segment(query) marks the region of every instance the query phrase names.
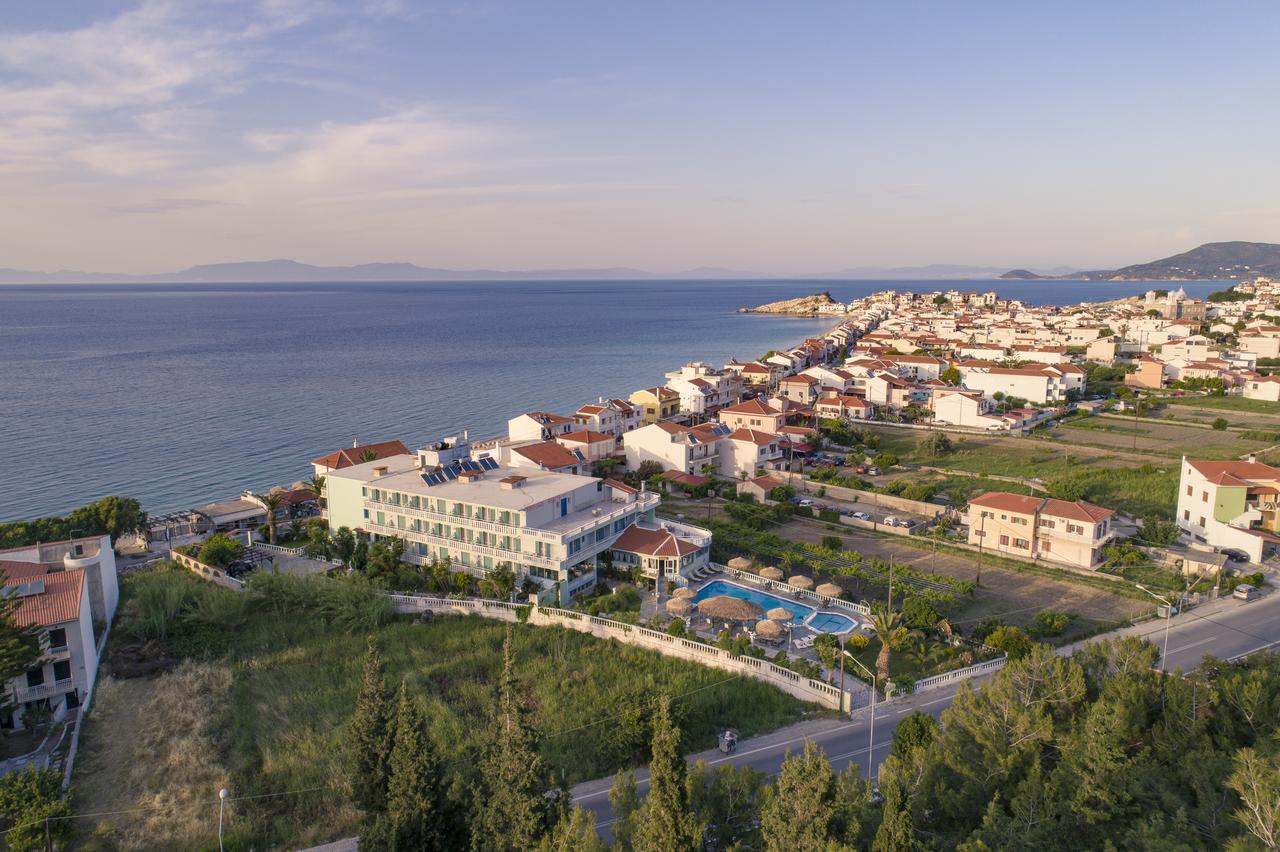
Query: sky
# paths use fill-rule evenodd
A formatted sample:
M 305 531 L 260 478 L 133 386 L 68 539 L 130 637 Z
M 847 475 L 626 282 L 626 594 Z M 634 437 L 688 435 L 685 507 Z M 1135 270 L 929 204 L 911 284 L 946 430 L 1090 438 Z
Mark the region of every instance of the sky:
M 1280 241 L 1280 119 L 1274 46 L 1280 5 L 1260 2 L 970 2 L 498 2 L 231 0 L 60 3 L 7 4 L 0 20 L 0 267 L 150 273 L 204 263 L 286 257 L 322 265 L 402 260 L 432 267 L 509 269 L 624 266 L 670 271 L 705 265 L 777 274 L 827 272 L 852 266 L 948 263 L 1002 266 L 1104 268 L 1155 259 L 1212 240 Z

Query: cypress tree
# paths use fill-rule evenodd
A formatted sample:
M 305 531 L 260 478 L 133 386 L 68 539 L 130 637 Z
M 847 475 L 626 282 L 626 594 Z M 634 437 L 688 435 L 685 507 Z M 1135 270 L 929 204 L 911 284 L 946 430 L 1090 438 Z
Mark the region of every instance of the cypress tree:
M 410 698 L 406 685 L 402 681 L 397 707 L 394 742 L 388 762 L 389 774 L 386 796 L 386 818 L 392 850 L 431 850 L 451 848 L 445 830 L 447 810 L 438 761 L 425 729 L 425 721 L 417 703 Z
M 873 841 L 872 852 L 914 852 L 918 847 L 914 835 L 914 829 L 908 797 L 900 781 L 891 777 L 885 787 L 885 800 L 883 806 L 883 818 Z
M 614 848 L 622 852 L 631 852 L 636 815 L 641 805 L 634 773 L 630 770 L 624 770 L 616 775 L 609 793 L 609 800 L 615 820 L 613 830 Z
M 683 852 L 701 847 L 701 830 L 696 818 L 689 809 L 685 762 L 680 752 L 680 730 L 671 722 L 669 696 L 659 697 L 654 715 L 649 793 L 636 817 L 632 848 L 638 852 Z
M 477 806 L 472 828 L 472 849 L 478 852 L 522 852 L 536 847 L 547 826 L 548 807 L 545 795 L 548 773 L 538 751 L 540 738 L 528 720 L 528 711 L 522 699 L 513 661 L 510 629 L 503 643 L 503 668 L 499 684 L 498 707 L 490 742 L 481 764 L 481 781 L 475 797 Z
M 594 815 L 575 805 L 556 825 L 551 833 L 543 838 L 539 847 L 539 852 L 607 852 L 608 848 L 600 838 L 596 830 Z
M 352 779 L 353 799 L 356 807 L 370 816 L 385 812 L 388 775 L 388 760 L 393 738 L 393 723 L 385 680 L 383 663 L 375 639 L 370 637 L 364 662 L 361 689 L 350 729 L 353 756 Z

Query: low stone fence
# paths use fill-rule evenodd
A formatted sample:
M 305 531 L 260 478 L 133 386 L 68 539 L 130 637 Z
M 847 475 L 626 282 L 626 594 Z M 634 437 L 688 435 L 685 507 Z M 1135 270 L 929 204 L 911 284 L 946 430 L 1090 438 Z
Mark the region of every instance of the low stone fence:
M 773 581 L 748 572 L 717 565 L 725 575 L 743 581 L 801 600 L 805 600 L 816 603 L 821 606 L 850 611 L 865 616 L 870 616 L 870 607 L 864 603 L 856 603 L 806 590 L 800 590 L 782 581 Z
M 881 533 L 900 536 L 911 536 L 924 528 L 921 524 L 911 528 L 895 527 L 873 521 L 858 519 L 846 516 L 840 516 L 841 525 L 870 530 Z
M 807 677 L 764 660 L 731 654 L 721 649 L 695 641 L 674 637 L 662 632 L 588 615 L 584 613 L 550 607 L 530 607 L 527 623 L 539 626 L 556 626 L 653 650 L 663 655 L 691 661 L 765 682 L 801 700 L 831 709 L 851 710 L 851 694 L 818 680 Z M 519 605 L 505 602 L 471 598 L 452 599 L 423 595 L 391 595 L 394 610 L 401 613 L 416 613 L 426 611 L 472 614 L 509 622 L 518 622 Z
M 1007 658 L 1003 656 L 996 659 L 984 661 L 965 668 L 953 670 L 925 678 L 916 681 L 912 694 L 935 689 L 956 682 L 996 671 L 1005 665 Z
M 816 495 L 821 488 L 823 493 L 833 498 L 850 502 L 857 502 L 903 512 L 908 512 L 929 517 L 947 512 L 946 508 L 936 504 L 885 494 L 818 482 L 808 477 L 801 477 L 801 489 L 807 493 Z
M 197 574 L 212 582 L 237 591 L 243 591 L 245 587 L 243 582 L 229 575 L 222 569 L 208 565 L 192 557 L 175 550 L 169 550 L 169 559 L 182 565 L 192 572 Z
M 275 553 L 288 556 L 300 557 L 305 555 L 304 549 L 300 547 L 291 548 L 259 541 L 255 541 L 250 546 L 256 549 L 271 553 Z

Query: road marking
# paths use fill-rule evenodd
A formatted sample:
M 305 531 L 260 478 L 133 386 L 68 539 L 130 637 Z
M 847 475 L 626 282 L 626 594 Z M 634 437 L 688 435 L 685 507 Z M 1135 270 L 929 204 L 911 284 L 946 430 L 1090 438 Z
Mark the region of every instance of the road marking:
M 1216 636 L 1211 636 L 1174 649 L 1170 649 L 1169 654 L 1173 654 L 1199 646 L 1216 640 Z
M 1280 640 L 1276 640 L 1262 645 L 1228 658 L 1227 661 L 1232 662 L 1242 659 L 1252 654 L 1272 647 L 1280 644 Z

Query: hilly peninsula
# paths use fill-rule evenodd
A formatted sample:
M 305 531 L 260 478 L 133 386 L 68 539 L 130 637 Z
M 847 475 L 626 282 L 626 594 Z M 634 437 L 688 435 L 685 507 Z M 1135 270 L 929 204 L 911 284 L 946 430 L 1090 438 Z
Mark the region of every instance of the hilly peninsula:
M 1088 271 L 1059 276 L 1040 275 L 1025 269 L 1010 270 L 999 277 L 1008 280 L 1031 280 L 1059 278 L 1094 280 L 1224 280 L 1261 276 L 1280 277 L 1280 244 L 1238 241 L 1207 243 L 1188 251 L 1158 260 L 1126 266 L 1118 269 Z

